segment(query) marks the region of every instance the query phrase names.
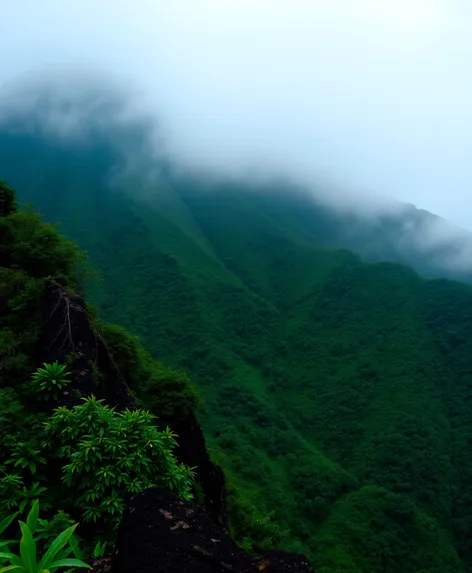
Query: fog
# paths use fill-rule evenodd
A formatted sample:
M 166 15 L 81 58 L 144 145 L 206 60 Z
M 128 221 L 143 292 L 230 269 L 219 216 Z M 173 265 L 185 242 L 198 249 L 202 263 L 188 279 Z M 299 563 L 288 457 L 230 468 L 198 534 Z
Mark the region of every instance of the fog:
M 77 95 L 85 84 L 111 85 L 126 94 L 128 105 L 120 120 L 136 116 L 155 128 L 155 148 L 185 166 L 233 176 L 287 176 L 318 189 L 329 189 L 323 199 L 368 212 L 376 205 L 392 205 L 391 198 L 415 204 L 472 230 L 472 105 L 472 38 L 470 32 L 472 5 L 466 0 L 115 0 L 67 0 L 1 0 L 0 94 L 7 103 L 19 105 L 33 96 L 40 80 Z M 68 111 L 51 118 L 51 125 L 67 134 L 82 122 L 82 115 Z M 422 235 L 428 244 L 442 239 L 434 226 Z

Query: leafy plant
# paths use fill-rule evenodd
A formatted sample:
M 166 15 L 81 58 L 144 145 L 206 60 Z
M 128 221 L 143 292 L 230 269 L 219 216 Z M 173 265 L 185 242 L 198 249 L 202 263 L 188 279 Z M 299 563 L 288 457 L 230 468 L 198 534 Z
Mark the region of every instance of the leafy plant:
M 62 390 L 70 384 L 70 380 L 68 378 L 68 374 L 66 370 L 66 365 L 61 365 L 56 361 L 50 364 L 45 363 L 43 364 L 44 368 L 40 368 L 33 374 L 32 381 L 35 389 L 39 394 L 39 396 L 48 399 L 57 400 Z
M 16 473 L 9 473 L 5 467 L 0 467 L 0 498 L 1 502 L 0 509 L 9 511 L 18 505 L 23 487 L 24 487 L 23 481 L 20 475 Z
M 8 464 L 12 464 L 16 467 L 24 468 L 28 468 L 32 475 L 36 474 L 38 464 L 45 464 L 46 462 L 45 458 L 41 455 L 41 451 L 37 442 L 30 441 L 26 442 L 20 442 L 16 444 L 11 454 L 11 458 L 5 462 Z
M 39 512 L 39 501 L 36 499 L 27 517 L 26 522 L 18 521 L 21 531 L 21 539 L 19 543 L 19 554 L 9 552 L 8 546 L 15 542 L 5 540 L 0 542 L 0 564 L 10 563 L 0 569 L 0 573 L 5 573 L 9 571 L 16 571 L 20 573 L 47 573 L 56 569 L 67 567 L 85 567 L 90 569 L 91 567 L 81 560 L 69 557 L 73 552 L 73 548 L 69 543 L 77 524 L 72 525 L 60 533 L 52 542 L 40 560 L 37 556 L 37 540 L 34 536 L 38 526 Z M 6 529 L 15 518 L 17 514 L 10 516 L 0 524 L 0 533 Z
M 38 518 L 37 533 L 36 540 L 50 540 L 56 537 L 61 532 L 75 523 L 68 514 L 60 509 L 50 520 Z M 70 538 L 72 540 L 74 536 Z
M 0 522 L 0 534 L 1 536 L 4 532 L 10 525 L 20 512 L 15 512 L 15 513 L 9 516 L 8 516 L 1 521 Z M 14 541 L 11 541 L 4 540 L 0 541 L 0 549 L 7 547 L 8 544 L 14 543 Z M 1 560 L 0 563 L 2 563 Z
M 26 485 L 21 475 L 17 473 L 8 472 L 6 467 L 0 467 L 0 511 L 10 511 L 16 507 L 22 512 L 29 502 L 42 496 L 47 492 L 47 488 L 38 482 L 34 482 Z M 50 504 L 43 502 L 43 507 L 50 508 Z
M 185 499 L 190 499 L 194 471 L 177 461 L 173 453 L 176 443 L 174 434 L 168 429 L 159 432 L 153 424 L 153 416 L 145 410 L 126 411 L 118 413 L 93 396 L 84 399 L 82 404 L 71 409 L 63 407 L 56 409 L 50 421 L 45 424 L 50 448 L 54 454 L 64 461 L 62 481 L 73 494 L 71 502 L 83 511 L 84 521 L 94 521 L 101 519 L 113 524 L 118 522 L 126 499 L 144 489 L 156 485 L 161 485 Z
M 283 539 L 289 533 L 288 530 L 282 530 L 278 524 L 272 520 L 274 513 L 273 511 L 266 515 L 254 514 L 247 520 L 245 534 L 241 541 L 241 545 L 248 553 L 255 554 L 259 554 L 275 547 L 278 547 Z
M 100 541 L 98 541 L 94 548 L 92 555 L 93 558 L 96 559 L 102 557 L 105 553 L 106 546 L 106 542 Z
M 197 410 L 201 402 L 199 391 L 191 382 L 186 373 L 170 370 L 154 360 L 136 336 L 132 336 L 123 328 L 115 324 L 110 324 L 94 319 L 94 329 L 106 346 L 120 372 L 132 390 L 138 393 L 138 403 L 154 414 L 158 415 L 161 424 L 170 424 L 186 418 Z

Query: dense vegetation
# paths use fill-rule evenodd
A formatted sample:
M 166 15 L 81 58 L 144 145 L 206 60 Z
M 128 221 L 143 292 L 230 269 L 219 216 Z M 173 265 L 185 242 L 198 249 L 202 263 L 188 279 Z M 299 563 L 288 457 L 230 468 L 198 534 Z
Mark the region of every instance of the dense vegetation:
M 33 573 L 81 564 L 68 556 L 72 552 L 77 553 L 73 545 L 64 549 L 76 528 L 70 525 L 71 518 L 88 524 L 87 545 L 104 539 L 111 545 L 126 499 L 148 487 L 158 484 L 186 500 L 193 497 L 193 471 L 177 461 L 173 450 L 177 444 L 174 434 L 145 409 L 116 411 L 92 394 L 84 397 L 72 407 L 60 406 L 60 398 L 67 395 L 74 373 L 68 371 L 67 364 L 50 363 L 38 364 L 40 333 L 47 319 L 41 312 L 46 282 L 62 280 L 71 289 L 78 288 L 79 266 L 83 259 L 76 247 L 34 213 L 18 210 L 12 189 L 0 181 L 0 444 L 0 529 L 6 530 L 17 516 L 28 515 L 25 521 L 19 521 L 22 533 L 21 556 L 8 550 L 15 541 L 1 542 L 0 563 L 10 562 L 6 570 L 17 568 Z M 128 380 L 141 376 L 144 382 L 136 388 L 136 396 L 142 400 L 149 397 L 148 409 L 159 411 L 170 401 L 178 400 L 172 410 L 164 410 L 168 419 L 195 405 L 195 393 L 184 377 L 180 378 L 153 361 L 125 331 L 112 325 L 98 324 L 96 333 L 114 352 L 119 344 L 126 347 L 126 356 L 116 356 L 117 365 L 134 368 Z M 36 563 L 36 542 L 46 546 L 44 559 Z M 38 522 L 39 503 L 47 511 L 46 518 Z M 68 525 L 64 534 L 56 544 L 52 540 Z M 47 551 L 48 540 L 55 550 Z M 79 527 L 79 535 L 86 530 Z M 33 538 L 38 529 L 39 537 Z
M 215 459 L 225 467 L 231 493 L 229 500 L 232 532 L 242 542 L 257 549 L 271 543 L 267 531 L 273 530 L 273 544 L 282 536 L 283 547 L 310 554 L 320 572 L 454 573 L 472 571 L 472 288 L 447 280 L 425 280 L 409 269 L 393 263 L 367 264 L 349 252 L 320 245 L 314 222 L 306 198 L 253 192 L 233 184 L 208 187 L 203 181 L 165 178 L 144 182 L 130 177 L 117 186 L 108 179 L 117 159 L 107 141 L 97 137 L 86 145 L 18 134 L 3 134 L 0 167 L 21 190 L 20 199 L 35 202 L 51 221 L 61 221 L 64 231 L 88 251 L 92 265 L 100 270 L 102 282 L 89 282 L 88 291 L 104 318 L 121 324 L 143 340 L 153 356 L 173 368 L 186 370 L 202 394 L 201 419 Z M 142 383 L 134 367 L 128 368 L 138 388 Z M 171 417 L 179 389 L 167 404 Z M 25 377 L 33 365 L 17 363 Z M 190 408 L 196 399 L 186 393 Z M 272 511 L 272 521 L 263 518 Z

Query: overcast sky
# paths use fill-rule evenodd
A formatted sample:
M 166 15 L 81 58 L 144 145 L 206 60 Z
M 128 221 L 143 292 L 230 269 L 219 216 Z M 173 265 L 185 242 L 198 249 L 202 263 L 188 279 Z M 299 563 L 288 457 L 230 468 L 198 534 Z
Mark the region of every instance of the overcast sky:
M 472 2 L 468 0 L 64 0 L 0 0 L 0 83 L 5 94 L 12 82 L 34 78 L 51 71 L 97 71 L 103 79 L 109 73 L 138 92 L 134 105 L 159 117 L 168 137 L 169 150 L 183 161 L 224 171 L 234 171 L 257 165 L 268 171 L 282 171 L 309 182 L 320 176 L 335 180 L 352 190 L 362 189 L 416 204 L 472 229 Z

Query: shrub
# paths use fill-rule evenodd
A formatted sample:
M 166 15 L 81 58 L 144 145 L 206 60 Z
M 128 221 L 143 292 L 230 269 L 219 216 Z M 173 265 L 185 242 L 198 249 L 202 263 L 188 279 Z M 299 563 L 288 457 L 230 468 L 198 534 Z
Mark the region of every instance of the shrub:
M 38 482 L 33 482 L 26 486 L 24 478 L 19 474 L 11 472 L 7 470 L 6 466 L 0 466 L 0 513 L 14 509 L 24 510 L 28 503 L 46 493 L 47 489 Z M 50 504 L 42 504 L 48 506 Z
M 70 384 L 66 370 L 66 365 L 61 365 L 56 361 L 51 364 L 44 363 L 44 368 L 39 368 L 33 375 L 32 379 L 33 385 L 40 398 L 47 399 L 57 400 L 62 390 Z
M 160 431 L 153 425 L 154 416 L 145 410 L 126 411 L 118 413 L 93 396 L 83 399 L 83 404 L 70 409 L 63 407 L 56 409 L 46 428 L 49 445 L 54 454 L 64 461 L 62 481 L 74 494 L 72 503 L 83 511 L 84 521 L 103 520 L 114 525 L 118 522 L 126 499 L 148 487 L 160 484 L 184 499 L 190 499 L 193 479 L 193 471 L 177 461 L 172 451 L 176 445 L 175 437 L 170 430 Z
M 53 518 L 49 520 L 45 519 L 38 519 L 37 534 L 36 539 L 40 541 L 44 540 L 48 543 L 55 538 L 65 529 L 75 524 L 74 523 L 69 514 L 61 510 L 54 514 Z
M 37 443 L 32 441 L 26 442 L 18 442 L 15 446 L 9 459 L 6 463 L 14 464 L 14 467 L 28 468 L 32 475 L 36 474 L 38 464 L 45 464 L 46 462 L 45 458 L 41 455 L 41 451 Z
M 16 392 L 11 388 L 0 388 L 0 434 L 2 441 L 2 448 L 0 452 L 0 462 L 10 455 L 9 442 L 11 441 L 12 445 L 18 441 L 17 437 L 19 433 L 24 431 L 25 419 L 27 416 Z M 0 341 L 2 337 L 0 333 Z
M 272 521 L 274 512 L 264 515 L 255 511 L 246 519 L 245 528 L 245 533 L 240 542 L 242 547 L 250 554 L 259 554 L 279 546 L 283 538 L 288 534 L 288 530 L 283 530 L 276 522 Z
M 121 374 L 140 401 L 152 413 L 158 415 L 159 421 L 172 426 L 197 411 L 200 403 L 200 398 L 198 390 L 191 382 L 186 374 L 169 369 L 153 359 L 147 350 L 143 347 L 138 338 L 130 334 L 123 328 L 119 326 L 98 321 L 96 327 Z
M 34 278 L 54 276 L 60 276 L 71 279 L 79 267 L 85 263 L 85 258 L 74 243 L 61 235 L 55 226 L 44 222 L 39 214 L 29 211 L 17 211 L 7 216 L 4 232 L 5 239 L 2 245 L 2 249 L 7 267 L 21 269 L 27 272 L 29 276 Z

